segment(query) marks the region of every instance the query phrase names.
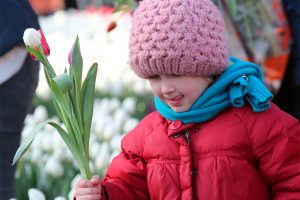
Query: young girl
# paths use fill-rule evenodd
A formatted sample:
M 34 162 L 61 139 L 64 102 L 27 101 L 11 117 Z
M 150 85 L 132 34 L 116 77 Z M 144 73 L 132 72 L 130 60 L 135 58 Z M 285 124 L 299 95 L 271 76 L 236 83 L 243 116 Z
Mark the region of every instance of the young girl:
M 218 9 L 208 0 L 143 0 L 133 15 L 133 24 L 130 41 L 130 62 L 133 70 L 140 77 L 148 80 L 155 96 L 156 111 L 147 116 L 129 133 L 122 139 L 122 153 L 113 159 L 105 177 L 101 180 L 95 175 L 91 180 L 80 180 L 76 186 L 75 197 L 79 200 L 86 199 L 125 200 L 129 199 L 176 200 L 263 200 L 274 199 L 279 200 L 300 199 L 300 127 L 298 121 L 270 102 L 272 95 L 262 83 L 263 76 L 260 66 L 231 57 L 229 61 L 224 33 L 224 24 Z

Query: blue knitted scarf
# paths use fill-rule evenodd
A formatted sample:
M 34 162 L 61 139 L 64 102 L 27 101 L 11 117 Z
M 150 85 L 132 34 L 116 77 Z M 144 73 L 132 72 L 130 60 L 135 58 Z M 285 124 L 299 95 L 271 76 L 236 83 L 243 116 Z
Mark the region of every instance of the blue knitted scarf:
M 208 121 L 229 106 L 242 107 L 245 103 L 245 99 L 249 102 L 255 112 L 260 112 L 269 108 L 272 95 L 263 83 L 263 74 L 261 68 L 255 64 L 250 62 L 242 61 L 234 57 L 229 57 L 232 63 L 214 83 L 213 85 L 206 89 L 204 93 L 200 95 L 188 111 L 184 112 L 176 112 L 163 102 L 156 96 L 154 97 L 156 109 L 164 117 L 169 120 L 181 120 L 184 124 L 191 123 L 196 123 Z

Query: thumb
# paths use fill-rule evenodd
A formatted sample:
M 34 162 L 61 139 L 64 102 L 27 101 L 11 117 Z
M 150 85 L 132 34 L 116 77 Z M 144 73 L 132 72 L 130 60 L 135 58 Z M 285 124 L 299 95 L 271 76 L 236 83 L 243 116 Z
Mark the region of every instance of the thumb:
M 91 183 L 95 186 L 99 184 L 100 184 L 100 180 L 99 176 L 95 175 L 91 178 Z

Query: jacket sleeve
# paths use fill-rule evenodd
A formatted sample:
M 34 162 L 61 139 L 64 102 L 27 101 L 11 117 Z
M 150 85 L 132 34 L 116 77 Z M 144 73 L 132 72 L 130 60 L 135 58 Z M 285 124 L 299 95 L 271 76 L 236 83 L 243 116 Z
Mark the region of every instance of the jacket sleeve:
M 139 158 L 134 155 L 129 155 L 123 152 L 114 158 L 109 168 L 105 177 L 103 178 L 102 183 L 106 191 L 104 193 L 104 200 L 117 200 L 121 199 L 126 200 L 145 200 L 150 199 L 147 188 L 146 173 L 146 166 L 144 162 Z
M 122 140 L 121 144 L 122 148 L 122 152 L 116 157 L 112 161 L 109 167 L 106 176 L 102 179 L 102 184 L 106 190 L 107 195 L 104 194 L 104 197 L 107 196 L 109 197 L 103 199 L 116 200 L 146 200 L 150 199 L 150 197 L 147 185 L 147 165 L 145 160 L 143 157 L 143 151 L 145 138 L 147 134 L 146 132 L 150 130 L 151 132 L 151 128 L 147 127 L 152 123 L 147 123 L 150 121 L 143 119 L 138 125 L 138 126 L 125 136 Z
M 273 111 L 268 112 L 261 118 L 266 120 L 257 121 L 254 126 L 260 130 L 258 134 L 250 136 L 253 141 L 253 146 L 255 153 L 259 160 L 259 171 L 262 176 L 271 189 L 273 198 L 275 200 L 300 199 L 300 126 L 297 120 L 286 113 L 283 112 L 276 107 Z

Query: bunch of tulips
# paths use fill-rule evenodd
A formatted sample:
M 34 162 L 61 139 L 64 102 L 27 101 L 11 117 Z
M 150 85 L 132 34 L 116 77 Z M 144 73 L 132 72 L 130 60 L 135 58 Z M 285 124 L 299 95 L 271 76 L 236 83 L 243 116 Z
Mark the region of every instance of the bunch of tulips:
M 77 36 L 68 57 L 69 64 L 69 68 L 65 70 L 63 74 L 57 75 L 46 57 L 50 55 L 50 49 L 42 31 L 29 28 L 24 31 L 23 39 L 27 50 L 33 59 L 37 60 L 42 63 L 46 79 L 51 92 L 51 95 L 55 109 L 63 125 L 53 122 L 44 122 L 36 126 L 32 132 L 22 143 L 18 149 L 13 160 L 14 165 L 26 151 L 41 128 L 47 123 L 56 129 L 72 154 L 79 168 L 80 172 L 84 178 L 89 179 L 91 178 L 91 174 L 89 164 L 89 143 L 93 111 L 95 88 L 95 84 L 97 72 L 97 63 L 94 63 L 90 68 L 84 80 L 82 82 L 82 74 L 83 62 L 80 50 L 79 38 Z

